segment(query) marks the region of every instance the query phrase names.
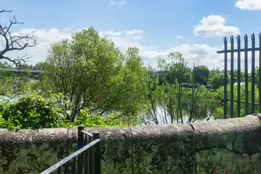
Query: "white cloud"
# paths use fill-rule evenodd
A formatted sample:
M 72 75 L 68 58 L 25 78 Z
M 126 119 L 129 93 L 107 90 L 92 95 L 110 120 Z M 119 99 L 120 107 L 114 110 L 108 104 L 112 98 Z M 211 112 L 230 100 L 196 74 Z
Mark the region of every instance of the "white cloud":
M 261 10 L 261 1 L 259 0 L 238 0 L 235 5 L 235 7 L 236 7 L 243 10 L 250 10 L 254 11 Z
M 189 64 L 189 66 L 192 66 L 194 61 L 198 62 L 198 60 L 200 64 L 206 65 L 212 68 L 219 66 L 223 66 L 223 59 L 222 55 L 217 55 L 216 51 L 221 49 L 221 47 L 212 47 L 206 44 L 184 44 L 163 50 L 157 50 L 153 48 L 153 46 L 144 45 L 140 43 L 144 36 L 144 31 L 134 29 L 134 30 L 119 32 L 108 31 L 106 32 L 100 32 L 102 36 L 106 36 L 110 39 L 114 41 L 114 43 L 121 49 L 119 50 L 125 51 L 130 47 L 138 47 L 140 50 L 141 54 L 144 58 L 144 63 L 148 65 L 149 64 L 156 68 L 156 64 L 158 60 L 159 57 L 167 57 L 168 53 L 171 52 L 181 52 L 184 56 L 186 60 Z M 138 36 L 139 40 L 134 39 Z
M 124 52 L 130 47 L 139 47 L 142 57 L 144 57 L 144 62 L 146 65 L 150 64 L 155 68 L 159 57 L 166 57 L 170 51 L 176 51 L 182 53 L 189 64 L 189 66 L 192 66 L 194 61 L 199 61 L 201 64 L 209 66 L 210 68 L 224 65 L 223 64 L 223 59 L 222 55 L 217 55 L 216 51 L 222 49 L 220 48 L 212 47 L 208 45 L 204 44 L 185 44 L 177 46 L 162 50 L 158 50 L 150 45 L 146 45 L 142 44 L 144 36 L 144 31 L 135 29 L 134 30 L 120 31 L 103 31 L 99 32 L 101 36 L 105 36 L 110 39 L 114 41 L 115 45 L 119 47 L 120 50 Z M 34 64 L 38 62 L 43 61 L 46 59 L 50 45 L 61 40 L 70 38 L 72 33 L 80 30 L 62 29 L 57 29 L 23 29 L 17 33 L 23 33 L 27 32 L 34 31 L 38 38 L 37 42 L 37 46 L 33 48 L 29 48 L 22 52 L 14 52 L 9 56 L 16 56 L 21 55 L 25 53 L 25 51 L 32 56 L 29 62 L 30 64 Z
M 109 4 L 109 6 L 123 5 L 126 3 L 126 0 L 111 0 Z
M 118 37 L 124 38 L 127 39 L 135 40 L 139 40 L 143 37 L 144 31 L 135 29 L 131 30 L 129 30 L 120 32 L 116 31 L 118 32 L 114 31 L 101 31 L 100 34 L 101 36 L 105 36 L 109 38 Z
M 240 31 L 238 27 L 225 25 L 226 21 L 227 20 L 223 17 L 218 15 L 211 15 L 207 17 L 203 17 L 200 22 L 195 28 L 193 32 L 195 36 L 213 37 L 217 37 L 233 35 L 240 34 Z
M 183 36 L 179 35 L 177 35 L 176 38 L 179 39 L 183 39 Z

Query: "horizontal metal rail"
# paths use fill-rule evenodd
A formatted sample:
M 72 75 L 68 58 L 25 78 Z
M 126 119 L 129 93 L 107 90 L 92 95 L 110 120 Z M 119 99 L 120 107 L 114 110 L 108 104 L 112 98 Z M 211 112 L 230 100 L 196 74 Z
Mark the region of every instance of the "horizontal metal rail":
M 41 173 L 39 174 L 51 174 L 49 173 L 53 172 L 64 164 L 65 164 L 82 153 L 96 144 L 101 140 L 99 139 L 97 139 L 93 141 L 88 144 L 75 152 L 62 160 L 50 167 Z
M 244 49 L 246 48 L 239 49 L 227 50 L 223 50 L 217 51 L 218 54 L 223 53 L 233 53 L 231 52 L 236 53 L 237 52 L 252 51 L 259 51 L 260 48 L 258 47 L 256 48 L 250 48 Z
M 85 130 L 82 130 L 81 132 L 91 137 L 93 137 L 93 135 Z
M 227 99 L 228 103 L 230 101 L 234 101 L 237 102 L 238 100 L 234 99 L 232 100 L 229 98 Z M 246 101 L 240 100 L 242 101 L 239 101 L 240 103 L 245 104 L 246 104 Z M 258 106 L 259 104 L 258 103 L 254 103 L 254 105 Z M 248 104 L 252 104 L 252 102 L 248 102 Z M 223 102 L 224 102 L 224 101 L 223 100 Z

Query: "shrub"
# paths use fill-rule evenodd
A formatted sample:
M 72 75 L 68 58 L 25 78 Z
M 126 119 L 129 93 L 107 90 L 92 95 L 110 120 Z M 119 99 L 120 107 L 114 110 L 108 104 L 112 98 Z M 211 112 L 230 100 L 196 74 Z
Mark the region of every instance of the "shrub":
M 124 127 L 128 125 L 122 120 L 122 119 L 119 114 L 113 114 L 109 116 L 104 116 L 98 115 L 92 116 L 89 109 L 87 108 L 82 110 L 81 109 L 80 115 L 76 120 L 75 125 L 82 125 L 86 127 L 105 127 L 120 126 Z
M 64 122 L 64 116 L 61 108 L 57 106 L 58 104 L 53 97 L 47 98 L 43 98 L 42 96 L 35 94 L 31 95 L 25 95 L 19 99 L 17 102 L 5 105 L 1 107 L 1 112 L 2 117 L 0 121 L 0 127 L 15 128 L 21 129 L 28 128 L 36 129 L 38 128 L 42 128 L 61 127 Z M 1 124 L 1 120 L 5 120 L 5 123 Z
M 14 101 L 7 104 L 0 103 L 0 128 L 17 129 L 32 129 L 47 128 L 70 127 L 75 127 L 79 125 L 82 125 L 86 127 L 97 127 L 128 126 L 119 114 L 113 114 L 108 116 L 92 115 L 91 114 L 88 108 L 82 109 L 80 113 L 79 117 L 76 118 L 75 122 L 71 122 L 68 118 L 64 105 L 69 104 L 62 98 L 64 98 L 62 94 L 52 94 L 48 97 L 43 97 L 39 94 L 31 93 L 32 94 L 27 94 Z

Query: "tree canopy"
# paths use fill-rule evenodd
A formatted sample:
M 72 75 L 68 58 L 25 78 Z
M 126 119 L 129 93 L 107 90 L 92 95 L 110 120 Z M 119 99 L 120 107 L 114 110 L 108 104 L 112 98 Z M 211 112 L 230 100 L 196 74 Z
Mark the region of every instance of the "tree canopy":
M 119 111 L 127 115 L 139 110 L 136 108 L 140 102 L 142 94 L 141 91 L 141 79 L 146 72 L 146 68 L 143 68 L 142 61 L 139 55 L 139 50 L 135 48 L 130 48 L 125 55 L 121 53 L 111 40 L 99 36 L 98 32 L 93 28 L 89 28 L 73 35 L 72 40 L 64 40 L 51 46 L 50 52 L 46 61 L 45 70 L 45 85 L 51 90 L 57 93 L 61 92 L 72 105 L 70 109 L 71 113 L 69 116 L 72 121 L 77 116 L 82 108 L 90 108 L 90 112 L 103 114 L 113 110 Z
M 211 80 L 212 88 L 217 89 L 225 84 L 225 82 L 224 75 L 222 74 L 216 74 Z
M 209 69 L 205 66 L 199 66 L 194 68 L 192 73 L 193 75 L 193 79 L 194 83 L 198 83 L 204 85 L 206 85 L 208 80 L 209 73 Z

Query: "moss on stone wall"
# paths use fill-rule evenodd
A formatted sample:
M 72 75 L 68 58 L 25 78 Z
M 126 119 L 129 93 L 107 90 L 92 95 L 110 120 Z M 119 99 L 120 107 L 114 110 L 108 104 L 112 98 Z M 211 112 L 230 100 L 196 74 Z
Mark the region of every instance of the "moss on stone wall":
M 89 132 L 97 131 L 101 133 L 102 141 L 102 169 L 104 174 L 187 174 L 199 173 L 200 174 L 231 174 L 235 173 L 256 174 L 261 173 L 261 122 L 257 117 L 249 116 L 244 118 L 206 122 L 182 125 L 168 125 L 126 129 L 117 128 L 103 129 L 88 129 Z M 45 129 L 47 130 L 10 132 L 0 130 L 0 174 L 32 174 L 40 172 L 76 150 L 76 139 L 77 133 L 76 129 Z
M 196 156 L 197 162 L 197 172 L 200 173 L 204 174 L 211 173 L 222 173 L 232 174 L 243 173 L 247 174 L 250 173 L 257 174 L 261 173 L 260 157 L 260 153 L 250 154 L 239 154 L 229 150 L 225 149 L 222 149 L 215 148 L 207 150 L 197 152 Z
M 63 142 L 58 143 L 42 142 L 44 143 L 28 144 L 22 144 L 18 146 L 16 145 L 4 145 L 0 146 L 1 155 L 1 159 L 0 164 L 1 164 L 0 173 L 3 174 L 35 174 L 40 172 L 67 156 L 68 148 L 71 154 L 75 149 L 75 144 L 69 148 L 67 146 L 67 144 Z

